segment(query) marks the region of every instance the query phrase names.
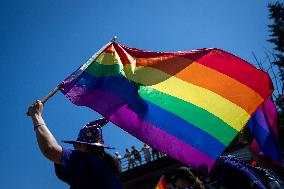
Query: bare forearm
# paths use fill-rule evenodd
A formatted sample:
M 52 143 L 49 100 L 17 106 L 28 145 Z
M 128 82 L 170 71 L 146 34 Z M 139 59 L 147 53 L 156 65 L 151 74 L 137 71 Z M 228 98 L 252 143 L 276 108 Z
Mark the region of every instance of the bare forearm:
M 35 127 L 35 131 L 39 147 L 44 156 L 51 160 L 52 161 L 59 164 L 60 162 L 62 151 L 62 147 L 58 144 L 56 140 L 45 124 L 45 123 L 41 115 L 35 115 L 31 117 L 33 118 L 32 119 Z

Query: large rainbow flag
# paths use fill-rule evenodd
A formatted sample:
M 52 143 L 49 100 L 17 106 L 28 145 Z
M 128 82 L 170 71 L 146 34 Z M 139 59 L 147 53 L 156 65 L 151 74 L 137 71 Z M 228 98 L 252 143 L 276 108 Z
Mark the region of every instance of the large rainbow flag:
M 167 52 L 151 52 L 127 47 L 117 43 L 111 42 L 104 47 L 94 56 L 76 71 L 64 80 L 60 86 L 62 93 L 76 105 L 89 107 L 106 117 L 112 122 L 137 138 L 151 146 L 182 162 L 207 173 L 211 170 L 215 161 L 237 134 L 244 126 L 256 110 L 273 91 L 273 86 L 268 74 L 264 73 L 245 61 L 231 54 L 219 49 L 214 48 L 189 51 Z

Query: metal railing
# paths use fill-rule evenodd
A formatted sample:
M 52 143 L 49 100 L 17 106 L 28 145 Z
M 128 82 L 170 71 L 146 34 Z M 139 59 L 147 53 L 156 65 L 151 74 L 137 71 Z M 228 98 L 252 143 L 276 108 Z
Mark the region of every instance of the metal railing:
M 135 159 L 133 153 L 131 156 L 131 160 L 129 160 L 134 162 L 129 162 L 128 158 L 124 156 L 121 159 L 120 164 L 121 172 L 128 171 L 126 170 L 132 169 L 156 160 L 163 157 L 167 156 L 167 155 L 161 152 L 156 151 L 155 153 L 152 153 L 152 148 L 149 148 L 150 156 L 150 157 L 147 162 L 147 159 L 143 151 L 141 149 L 139 152 L 140 158 L 141 156 L 141 161 Z M 244 148 L 244 149 L 237 150 L 233 152 L 229 153 L 230 154 L 235 156 L 245 161 L 249 160 L 251 158 L 250 154 L 248 150 Z
M 149 151 L 150 153 L 150 157 L 145 156 L 144 152 L 141 149 L 139 152 L 140 157 L 141 161 L 140 162 L 137 158 L 136 160 L 133 154 L 132 154 L 130 158 L 132 159 L 130 159 L 126 158 L 128 157 L 123 156 L 121 159 L 120 164 L 121 172 L 127 171 L 127 170 L 135 168 L 156 160 L 158 159 L 166 156 L 166 154 L 159 152 L 152 153 L 152 149 L 150 147 Z

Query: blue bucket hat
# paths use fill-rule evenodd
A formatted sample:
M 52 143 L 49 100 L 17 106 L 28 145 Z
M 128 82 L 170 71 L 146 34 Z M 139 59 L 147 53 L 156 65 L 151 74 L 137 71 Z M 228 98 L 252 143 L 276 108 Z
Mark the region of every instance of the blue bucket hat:
M 114 149 L 113 147 L 109 147 L 104 145 L 103 137 L 102 135 L 102 131 L 101 127 L 108 123 L 108 119 L 104 118 L 100 118 L 100 119 L 93 121 L 85 125 L 80 131 L 76 140 L 77 141 L 62 141 L 62 142 L 70 144 L 77 144 L 77 143 L 90 145 L 95 146 L 97 146 L 109 149 Z

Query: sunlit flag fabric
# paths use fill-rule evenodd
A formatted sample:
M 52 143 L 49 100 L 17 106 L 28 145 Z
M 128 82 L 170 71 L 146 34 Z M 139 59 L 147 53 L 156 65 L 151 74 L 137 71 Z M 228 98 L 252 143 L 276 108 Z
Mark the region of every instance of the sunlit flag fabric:
M 245 61 L 231 54 L 219 49 L 214 48 L 189 51 L 167 52 L 151 52 L 128 47 L 112 42 L 107 45 L 80 68 L 64 80 L 60 86 L 63 94 L 76 105 L 89 107 L 106 117 L 112 122 L 137 138 L 151 146 L 184 163 L 207 173 L 211 170 L 215 161 L 236 135 L 244 126 L 254 112 L 273 91 L 273 87 L 269 76 Z
M 277 111 L 275 106 L 273 102 L 268 98 L 256 111 L 248 122 L 248 125 L 252 134 L 255 138 L 252 145 L 250 146 L 255 153 L 269 157 L 273 160 L 279 163 L 281 162 L 281 154 L 279 138 L 278 134 L 277 121 Z

